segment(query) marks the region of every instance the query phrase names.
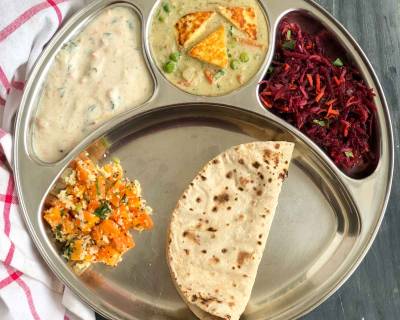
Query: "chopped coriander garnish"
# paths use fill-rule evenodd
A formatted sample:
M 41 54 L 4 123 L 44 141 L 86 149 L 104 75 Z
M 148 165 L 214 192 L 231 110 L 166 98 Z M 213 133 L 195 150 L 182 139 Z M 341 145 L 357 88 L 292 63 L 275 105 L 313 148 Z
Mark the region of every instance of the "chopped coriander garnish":
M 267 71 L 267 74 L 272 74 L 274 70 L 274 67 L 272 66 L 270 66 Z
M 73 242 L 70 242 L 65 246 L 63 254 L 64 258 L 66 258 L 66 260 L 70 260 L 71 255 L 73 251 Z
M 168 13 L 170 12 L 170 7 L 169 3 L 165 2 L 166 3 L 163 3 L 162 7 L 165 12 Z
M 287 40 L 291 40 L 291 36 L 292 34 L 290 28 L 287 32 L 286 37 Z
M 105 33 L 102 34 L 106 36 L 110 36 L 113 34 L 109 32 L 105 32 Z
M 337 58 L 333 63 L 334 66 L 339 67 L 343 67 L 344 65 L 341 59 L 339 58 Z
M 234 30 L 232 24 L 229 28 L 228 34 L 231 36 L 233 36 L 233 32 Z
M 320 120 L 314 119 L 313 122 L 314 123 L 322 127 L 325 127 L 327 125 L 325 121 L 324 120 Z
M 160 15 L 158 18 L 158 19 L 160 22 L 164 22 L 165 20 L 164 16 Z
M 127 20 L 127 22 L 129 29 L 133 29 L 133 22 L 129 20 Z
M 287 50 L 293 50 L 295 49 L 296 41 L 294 40 L 288 40 L 283 43 L 282 47 Z
M 216 80 L 217 80 L 223 76 L 225 75 L 225 71 L 222 69 L 219 70 L 219 71 L 215 73 L 214 78 Z
M 57 240 L 61 240 L 62 238 L 62 224 L 58 224 L 55 229 L 55 235 Z
M 102 220 L 105 220 L 108 216 L 111 211 L 111 208 L 109 203 L 107 202 L 109 201 L 102 201 L 100 205 L 94 212 L 94 214 Z
M 346 151 L 344 152 L 346 157 L 349 158 L 353 158 L 354 156 L 353 152 L 351 151 Z
M 127 204 L 128 203 L 128 199 L 126 195 L 127 194 L 124 194 L 121 200 L 121 201 L 123 204 Z

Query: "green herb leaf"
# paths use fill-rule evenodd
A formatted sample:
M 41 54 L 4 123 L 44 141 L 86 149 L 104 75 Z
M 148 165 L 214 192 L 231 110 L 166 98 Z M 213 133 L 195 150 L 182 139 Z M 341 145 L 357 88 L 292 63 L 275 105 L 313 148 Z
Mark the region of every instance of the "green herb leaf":
M 315 119 L 314 118 L 313 123 L 318 125 L 322 127 L 328 126 L 327 125 L 327 123 L 323 120 L 319 120 Z
M 352 151 L 346 151 L 344 152 L 346 157 L 349 158 L 354 158 L 354 155 Z
M 340 58 L 337 58 L 333 63 L 334 66 L 339 67 L 343 67 L 344 65 L 344 64 Z
M 274 67 L 272 66 L 270 66 L 267 71 L 267 74 L 272 74 L 274 70 Z
M 128 199 L 126 195 L 127 194 L 124 194 L 121 200 L 122 203 L 126 205 L 128 203 Z
M 134 28 L 133 23 L 133 22 L 128 20 L 125 22 L 127 22 L 129 29 L 133 30 L 132 29 Z
M 58 224 L 55 229 L 55 235 L 57 240 L 61 241 L 62 239 L 62 224 Z
M 294 40 L 288 40 L 283 43 L 282 47 L 287 50 L 293 50 L 295 49 L 296 41 Z
M 234 36 L 233 35 L 234 30 L 232 25 L 230 25 L 228 33 L 230 36 Z
M 225 75 L 225 71 L 222 69 L 221 69 L 214 75 L 214 79 L 217 80 L 223 76 Z
M 162 7 L 165 12 L 168 13 L 170 12 L 170 7 L 169 3 L 165 2 L 166 3 L 163 3 Z
M 73 241 L 69 242 L 65 247 L 63 253 L 64 258 L 68 261 L 69 260 L 70 260 L 71 255 L 73 251 Z
M 110 212 L 111 214 L 111 209 L 110 205 L 108 201 L 102 201 L 99 207 L 95 210 L 94 214 L 102 220 L 105 220 L 108 216 Z
M 287 31 L 286 38 L 287 40 L 291 40 L 291 37 L 292 33 L 290 29 Z

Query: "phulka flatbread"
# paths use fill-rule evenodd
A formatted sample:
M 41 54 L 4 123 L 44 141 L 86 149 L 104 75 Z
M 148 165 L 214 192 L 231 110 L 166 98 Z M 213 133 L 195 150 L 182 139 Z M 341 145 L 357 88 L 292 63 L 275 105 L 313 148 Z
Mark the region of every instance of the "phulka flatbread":
M 286 142 L 254 142 L 233 147 L 210 161 L 195 178 L 180 199 L 172 215 L 167 250 L 168 262 L 173 279 L 180 293 L 193 311 L 202 319 L 221 319 L 237 320 L 243 312 L 249 299 L 274 215 L 283 181 L 287 175 L 294 144 Z
M 204 31 L 206 24 L 216 13 L 212 11 L 198 11 L 200 12 L 195 12 L 187 14 L 179 19 L 175 25 L 177 31 L 178 39 L 178 44 L 181 46 L 187 46 L 191 42 L 192 42 Z
M 250 7 L 225 7 L 219 6 L 218 9 L 221 15 L 223 16 L 235 26 L 235 27 L 244 32 L 253 40 L 257 40 L 257 21 L 255 12 L 254 8 Z
M 213 32 L 204 39 L 198 43 L 189 51 L 189 55 L 195 58 L 204 62 L 212 64 L 219 67 L 224 68 L 227 66 L 228 60 L 226 44 L 225 37 L 225 28 L 221 25 L 217 30 Z

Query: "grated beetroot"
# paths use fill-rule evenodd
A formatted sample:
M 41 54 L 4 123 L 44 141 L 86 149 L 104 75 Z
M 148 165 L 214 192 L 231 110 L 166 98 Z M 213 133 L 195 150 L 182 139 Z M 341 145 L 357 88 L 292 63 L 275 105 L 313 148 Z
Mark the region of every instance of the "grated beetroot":
M 265 80 L 261 83 L 259 96 L 265 107 L 302 131 L 324 150 L 341 169 L 347 172 L 375 161 L 375 157 L 372 147 L 374 116 L 376 109 L 373 90 L 366 85 L 357 69 L 344 63 L 339 57 L 328 57 L 322 45 L 324 33 L 313 35 L 304 32 L 298 24 L 283 20 L 279 27 L 279 34 L 275 56 Z

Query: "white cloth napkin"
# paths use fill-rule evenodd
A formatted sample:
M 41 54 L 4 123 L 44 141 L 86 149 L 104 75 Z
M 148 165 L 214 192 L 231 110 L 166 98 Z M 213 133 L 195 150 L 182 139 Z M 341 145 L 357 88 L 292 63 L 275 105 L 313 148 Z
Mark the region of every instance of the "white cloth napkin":
M 44 46 L 68 17 L 89 0 L 0 0 L 0 319 L 5 320 L 18 320 L 33 319 L 37 320 L 78 319 L 91 320 L 95 319 L 94 312 L 77 298 L 57 280 L 42 260 L 32 242 L 20 214 L 11 168 L 12 140 L 12 120 L 19 105 L 26 77 Z

